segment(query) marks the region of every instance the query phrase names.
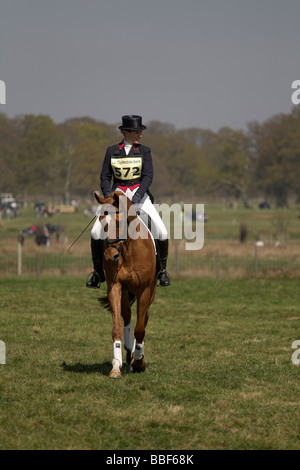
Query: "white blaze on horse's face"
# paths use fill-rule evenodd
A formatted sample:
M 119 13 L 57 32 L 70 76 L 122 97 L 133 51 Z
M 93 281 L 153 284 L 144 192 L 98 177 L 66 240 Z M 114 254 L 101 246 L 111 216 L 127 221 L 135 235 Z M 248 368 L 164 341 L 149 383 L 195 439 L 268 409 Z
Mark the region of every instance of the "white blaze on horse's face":
M 116 226 L 117 228 L 116 219 L 116 208 L 113 206 L 109 204 L 104 204 L 101 208 L 99 216 L 99 220 L 103 228 L 103 233 L 104 231 L 105 237 L 103 238 L 114 239 L 115 239 L 117 235 L 115 234 L 117 233 Z
M 120 249 L 122 245 L 122 239 L 127 240 L 127 234 L 125 220 L 126 220 L 124 212 L 109 204 L 104 204 L 101 208 L 99 215 L 99 220 L 102 226 L 102 234 L 101 238 L 106 240 L 106 247 L 104 252 L 104 256 L 106 260 L 111 261 L 118 262 L 120 257 Z

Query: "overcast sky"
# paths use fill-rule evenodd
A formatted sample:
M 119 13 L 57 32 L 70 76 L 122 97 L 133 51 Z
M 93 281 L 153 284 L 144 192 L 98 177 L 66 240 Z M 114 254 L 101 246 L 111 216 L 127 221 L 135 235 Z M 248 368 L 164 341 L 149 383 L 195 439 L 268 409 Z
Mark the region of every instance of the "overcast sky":
M 57 123 L 71 117 L 88 116 L 113 124 L 119 124 L 122 114 L 142 114 L 144 123 L 155 120 L 172 124 L 177 128 L 197 127 L 217 130 L 221 127 L 244 128 L 248 122 L 256 120 L 261 122 L 278 113 L 289 113 L 292 108 L 292 82 L 300 79 L 300 0 L 50 0 L 0 0 L 0 79 L 6 83 L 6 104 L 0 105 L 0 111 L 11 117 L 20 114 L 47 114 Z

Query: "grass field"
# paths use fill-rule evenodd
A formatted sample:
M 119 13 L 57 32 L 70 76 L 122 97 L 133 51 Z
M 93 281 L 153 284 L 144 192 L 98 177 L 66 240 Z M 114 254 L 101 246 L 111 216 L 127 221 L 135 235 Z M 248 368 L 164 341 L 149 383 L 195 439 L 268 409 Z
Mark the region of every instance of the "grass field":
M 293 205 L 287 210 L 280 210 L 273 208 L 269 210 L 259 210 L 254 203 L 250 209 L 246 209 L 240 205 L 230 209 L 221 203 L 206 203 L 204 209 L 209 218 L 204 228 L 204 248 L 196 251 L 185 251 L 185 240 L 170 240 L 170 244 L 168 268 L 173 276 L 208 277 L 225 279 L 229 278 L 269 277 L 300 279 L 300 229 L 299 206 Z M 86 276 L 91 269 L 90 242 L 90 226 L 69 252 L 68 248 L 90 221 L 92 217 L 84 218 L 82 206 L 75 214 L 57 214 L 50 218 L 35 218 L 33 208 L 29 206 L 20 212 L 20 217 L 15 219 L 3 218 L 0 222 L 0 275 L 14 275 L 18 272 L 17 263 L 17 239 L 21 230 L 34 224 L 46 224 L 59 225 L 64 228 L 64 233 L 58 242 L 53 236 L 50 247 L 36 247 L 33 237 L 27 237 L 22 251 L 22 273 L 26 275 L 36 273 L 36 258 L 38 254 L 41 275 L 76 274 Z M 239 243 L 240 224 L 247 224 L 248 233 L 245 243 Z M 266 245 L 255 252 L 254 242 L 260 238 Z M 274 245 L 279 241 L 279 247 Z
M 300 424 L 299 415 L 300 395 L 299 366 L 292 364 L 292 342 L 300 339 L 299 318 L 300 291 L 298 280 L 274 279 L 174 279 L 170 288 L 159 289 L 151 309 L 145 340 L 146 372 L 136 375 L 124 373 L 121 380 L 108 379 L 112 352 L 110 314 L 101 308 L 97 300 L 98 292 L 85 289 L 82 277 L 45 277 L 38 281 L 29 277 L 2 279 L 0 287 L 0 339 L 6 343 L 6 364 L 0 365 L 0 449 L 104 449 L 109 450 L 272 449 L 300 449 Z
M 108 378 L 112 356 L 111 332 L 112 324 L 110 314 L 101 307 L 97 299 L 99 293 L 85 288 L 85 276 L 91 269 L 89 229 L 68 254 L 67 248 L 89 222 L 81 210 L 74 214 L 58 214 L 49 219 L 35 218 L 32 207 L 21 210 L 20 217 L 13 219 L 3 218 L 0 222 L 0 340 L 6 344 L 6 364 L 0 364 L 0 449 L 200 450 L 207 449 L 300 449 L 300 367 L 292 363 L 293 342 L 300 339 L 299 319 L 300 235 L 299 206 L 293 206 L 288 210 L 260 210 L 254 205 L 249 210 L 239 206 L 229 209 L 223 204 L 207 203 L 204 209 L 210 220 L 205 224 L 205 245 L 201 251 L 186 252 L 183 241 L 170 244 L 169 269 L 173 281 L 169 288 L 159 289 L 151 309 L 145 342 L 147 368 L 145 374 L 129 375 L 124 367 L 123 379 L 115 381 Z M 49 223 L 65 227 L 64 235 L 58 243 L 54 238 L 49 248 L 35 246 L 33 238 L 26 238 L 23 250 L 23 274 L 17 277 L 17 239 L 21 229 L 37 223 Z M 239 241 L 240 223 L 247 223 L 248 235 L 245 244 Z M 265 240 L 265 246 L 254 251 L 254 243 L 256 239 Z M 39 261 L 40 281 L 35 274 L 37 256 Z M 277 249 L 274 244 L 278 239 L 281 243 Z

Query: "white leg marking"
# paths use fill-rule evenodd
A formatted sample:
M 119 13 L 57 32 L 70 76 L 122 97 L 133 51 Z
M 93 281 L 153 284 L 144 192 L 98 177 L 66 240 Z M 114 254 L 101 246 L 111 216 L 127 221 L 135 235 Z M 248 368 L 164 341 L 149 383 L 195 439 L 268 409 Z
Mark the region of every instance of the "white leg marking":
M 142 344 L 137 343 L 135 349 L 134 354 L 134 358 L 135 360 L 139 360 L 143 358 L 144 354 L 144 342 L 140 343 Z
M 120 367 L 118 368 L 122 367 L 122 354 L 121 341 L 115 341 L 113 344 L 113 360 L 112 362 L 113 368 Z

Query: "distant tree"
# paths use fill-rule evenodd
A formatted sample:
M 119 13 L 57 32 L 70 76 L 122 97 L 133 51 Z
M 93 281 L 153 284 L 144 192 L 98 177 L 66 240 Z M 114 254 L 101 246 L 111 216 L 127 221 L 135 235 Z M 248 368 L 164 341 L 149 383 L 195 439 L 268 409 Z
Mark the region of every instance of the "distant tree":
M 291 179 L 291 190 L 294 191 L 297 197 L 297 202 L 300 203 L 300 109 L 299 105 L 294 107 L 291 113 L 290 119 L 290 123 L 289 127 L 288 136 L 289 147 L 285 154 L 284 154 L 290 163 Z
M 154 172 L 154 178 L 150 189 L 156 200 L 162 197 L 174 195 L 174 183 L 170 176 L 168 160 L 172 159 L 172 151 L 170 144 L 169 137 L 158 133 L 150 134 L 146 131 L 143 136 L 142 143 L 151 147 Z
M 168 136 L 174 133 L 175 133 L 175 127 L 172 125 L 167 123 L 163 123 L 159 121 L 150 121 L 147 125 L 147 134 L 151 136 L 153 135 Z
M 215 132 L 208 129 L 193 128 L 177 130 L 171 124 L 154 121 L 147 123 L 148 130 L 144 133 L 142 143 L 151 147 L 154 167 L 154 179 L 150 189 L 157 200 L 167 198 L 174 200 L 195 200 L 207 195 L 217 197 L 238 198 L 246 202 L 249 197 L 260 193 L 265 197 L 274 197 L 278 206 L 286 206 L 290 195 L 297 195 L 300 202 L 300 107 L 295 105 L 290 114 L 277 115 L 262 123 L 254 122 L 248 124 L 247 132 L 224 127 Z M 0 114 L 0 191 L 18 193 L 22 192 L 34 195 L 61 196 L 67 203 L 72 195 L 85 195 L 99 189 L 99 178 L 106 147 L 123 139 L 115 125 L 109 125 L 104 122 L 87 117 L 76 117 L 57 125 L 48 116 L 23 115 L 10 119 L 5 114 Z
M 7 118 L 5 114 L 0 114 L 0 165 L 1 169 L 0 174 L 0 186 L 1 192 L 11 192 L 17 195 L 19 188 L 18 179 L 15 171 L 17 166 L 16 157 L 18 151 L 18 147 L 20 143 L 20 135 L 17 123 L 15 120 Z
M 72 192 L 76 194 L 84 194 L 91 193 L 95 190 L 99 190 L 99 177 L 106 146 L 113 143 L 117 137 L 115 127 L 106 124 L 102 122 L 98 122 L 90 118 L 77 118 L 66 121 L 58 126 L 62 137 L 61 156 L 60 163 L 62 183 L 64 194 L 64 199 L 68 201 Z
M 205 194 L 217 196 L 241 198 L 246 204 L 250 182 L 250 165 L 249 156 L 247 150 L 247 139 L 243 132 L 234 130 L 228 127 L 223 127 L 218 132 L 214 132 L 207 129 L 187 129 L 178 133 L 184 140 L 192 143 L 201 149 L 203 155 L 198 162 L 198 168 L 202 189 Z
M 286 207 L 288 204 L 288 197 L 293 191 L 296 192 L 299 187 L 299 182 L 300 172 L 299 168 L 300 148 L 299 117 L 299 113 L 295 111 L 290 115 L 281 114 L 274 116 L 259 126 L 256 126 L 254 135 L 252 127 L 252 139 L 253 143 L 256 147 L 256 160 L 255 175 L 257 179 L 259 189 L 264 193 L 265 197 L 273 196 L 275 199 L 277 207 Z
M 247 151 L 247 141 L 243 131 L 235 131 L 229 128 L 222 128 L 219 132 L 222 141 L 221 158 L 222 156 L 219 174 L 220 182 L 223 186 L 228 196 L 233 196 L 238 199 L 242 199 L 245 204 L 247 204 L 248 192 L 250 185 L 251 176 L 250 169 L 250 160 Z
M 26 115 L 19 119 L 19 126 L 21 137 L 15 168 L 18 182 L 20 189 L 31 194 L 54 194 L 56 189 L 53 171 L 57 159 L 59 134 L 56 126 L 50 117 L 41 115 L 37 116 L 31 115 Z
M 58 125 L 58 129 L 61 137 L 60 141 L 59 156 L 59 180 L 61 183 L 61 194 L 65 203 L 69 203 L 70 201 L 72 184 L 73 170 L 75 163 L 76 158 L 75 157 L 76 148 L 83 140 L 79 134 L 78 130 L 77 125 L 70 121 L 66 121 L 63 123 Z

